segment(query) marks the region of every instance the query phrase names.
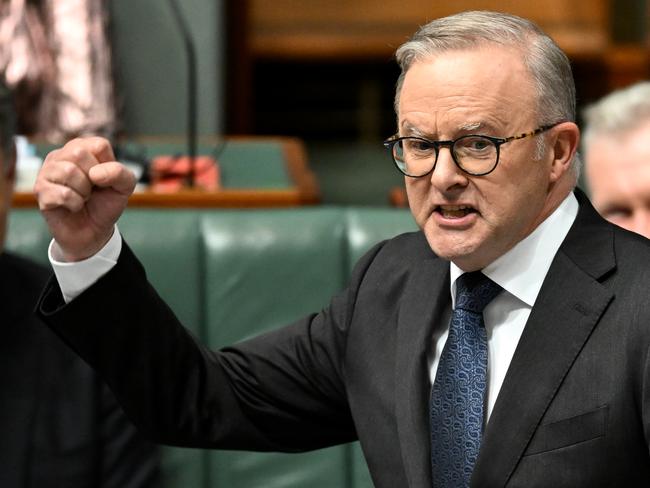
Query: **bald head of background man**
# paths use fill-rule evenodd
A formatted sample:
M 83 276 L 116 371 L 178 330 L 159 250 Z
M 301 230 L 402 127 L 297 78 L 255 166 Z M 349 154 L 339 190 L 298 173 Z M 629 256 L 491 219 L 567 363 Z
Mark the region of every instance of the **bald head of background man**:
M 644 81 L 614 92 L 587 108 L 584 113 L 585 129 L 583 136 L 583 149 L 587 182 L 591 193 L 591 199 L 596 208 L 606 219 L 620 226 L 650 238 L 650 81 Z

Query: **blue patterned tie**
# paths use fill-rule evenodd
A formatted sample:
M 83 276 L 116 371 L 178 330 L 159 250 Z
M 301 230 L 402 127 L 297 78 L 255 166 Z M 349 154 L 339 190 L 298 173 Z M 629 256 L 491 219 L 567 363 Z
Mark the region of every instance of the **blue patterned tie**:
M 482 312 L 489 302 L 501 291 L 501 287 L 478 271 L 461 275 L 456 282 L 456 305 L 452 315 L 448 338 L 442 352 L 431 393 L 430 408 L 431 447 L 433 484 L 434 488 L 458 488 L 469 487 L 470 479 L 479 451 L 483 428 L 487 370 L 487 336 Z

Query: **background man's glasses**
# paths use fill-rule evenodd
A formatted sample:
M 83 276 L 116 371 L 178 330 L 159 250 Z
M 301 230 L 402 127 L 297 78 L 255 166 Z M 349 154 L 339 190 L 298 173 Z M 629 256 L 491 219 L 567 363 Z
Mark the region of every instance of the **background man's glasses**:
M 533 131 L 505 138 L 500 138 L 482 135 L 466 135 L 453 140 L 439 141 L 433 141 L 418 137 L 400 137 L 394 136 L 384 141 L 384 146 L 391 151 L 394 162 L 400 172 L 409 177 L 422 177 L 432 172 L 435 168 L 441 147 L 448 147 L 455 163 L 461 170 L 470 175 L 481 176 L 488 174 L 494 170 L 499 162 L 500 146 L 508 142 L 537 135 L 548 130 L 558 124 L 543 125 Z

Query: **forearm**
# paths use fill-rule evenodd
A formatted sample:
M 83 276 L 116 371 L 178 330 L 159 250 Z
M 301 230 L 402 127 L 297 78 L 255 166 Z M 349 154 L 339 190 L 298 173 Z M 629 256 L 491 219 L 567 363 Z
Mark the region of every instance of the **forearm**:
M 102 376 L 109 385 L 133 422 L 154 440 L 167 443 L 189 445 L 208 445 L 228 436 L 226 432 L 218 432 L 228 424 L 219 421 L 218 408 L 227 409 L 232 415 L 237 416 L 236 403 L 231 401 L 227 381 L 217 364 L 213 354 L 202 348 L 180 324 L 174 315 L 148 283 L 143 268 L 125 245 L 119 263 L 74 300 L 66 304 L 54 282 L 50 283 L 39 305 L 39 312 L 47 323 L 59 335 Z M 221 403 L 208 415 L 202 404 Z M 206 383 L 216 387 L 206 393 L 203 387 Z M 214 393 L 218 386 L 218 398 L 203 397 Z

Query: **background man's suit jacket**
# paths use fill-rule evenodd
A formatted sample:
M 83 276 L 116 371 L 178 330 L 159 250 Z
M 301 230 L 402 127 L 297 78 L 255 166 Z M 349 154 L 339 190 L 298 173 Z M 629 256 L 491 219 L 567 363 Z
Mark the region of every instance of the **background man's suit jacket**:
M 147 282 L 142 268 L 126 245 L 115 268 L 70 304 L 64 306 L 56 282 L 49 283 L 39 309 L 54 329 L 105 376 L 130 414 L 155 440 L 186 445 L 288 451 L 316 448 L 359 438 L 377 488 L 431 487 L 428 412 L 429 383 L 427 361 L 433 327 L 446 327 L 450 311 L 449 264 L 434 256 L 421 232 L 403 235 L 376 246 L 359 262 L 348 287 L 325 310 L 289 326 L 215 353 L 206 350 L 184 331 Z M 545 487 L 650 486 L 650 389 L 650 242 L 605 222 L 578 191 L 580 213 L 553 262 L 518 345 L 486 430 L 472 482 L 473 487 Z
M 149 442 L 144 440 L 126 418 L 108 389 L 99 382 L 94 372 L 36 317 L 34 310 L 38 297 L 50 274 L 49 270 L 19 257 L 6 253 L 0 255 L 0 302 L 2 306 L 2 337 L 0 347 L 0 487 L 5 488 L 141 488 L 158 486 L 158 450 Z

